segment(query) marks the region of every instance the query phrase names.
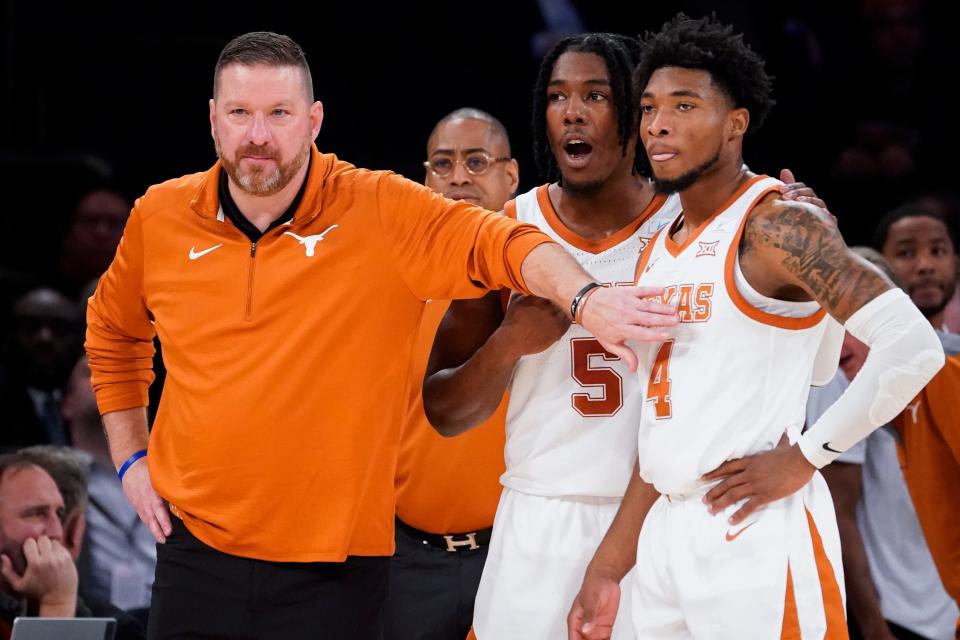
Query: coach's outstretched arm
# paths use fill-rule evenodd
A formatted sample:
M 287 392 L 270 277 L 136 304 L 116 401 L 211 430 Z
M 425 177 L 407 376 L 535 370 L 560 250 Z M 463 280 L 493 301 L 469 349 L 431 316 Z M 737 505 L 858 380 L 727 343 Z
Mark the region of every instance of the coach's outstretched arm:
M 823 467 L 875 429 L 894 418 L 943 366 L 945 356 L 935 331 L 907 296 L 866 260 L 849 251 L 830 216 L 814 206 L 773 199 L 760 204 L 748 220 L 740 249 L 740 261 L 746 278 L 755 286 L 784 295 L 803 293 L 817 301 L 852 334 L 871 348 L 862 370 L 841 397 L 794 445 L 727 462 L 703 477 L 705 481 L 723 479 L 703 497 L 713 514 L 743 499 L 748 500 L 729 520 L 735 525 L 763 505 L 794 493 L 809 481 L 815 469 Z
M 598 287 L 589 291 L 581 302 L 582 312 L 579 323 L 596 338 L 603 347 L 626 362 L 632 372 L 637 369 L 637 355 L 624 343 L 628 340 L 643 342 L 664 340 L 670 336 L 663 328 L 677 325 L 676 308 L 646 299 L 663 292 L 660 288 L 624 287 Z M 573 301 L 584 288 L 594 281 L 570 255 L 559 244 L 547 243 L 533 249 L 522 264 L 522 275 L 529 289 L 534 295 L 551 300 L 561 308 L 569 310 Z

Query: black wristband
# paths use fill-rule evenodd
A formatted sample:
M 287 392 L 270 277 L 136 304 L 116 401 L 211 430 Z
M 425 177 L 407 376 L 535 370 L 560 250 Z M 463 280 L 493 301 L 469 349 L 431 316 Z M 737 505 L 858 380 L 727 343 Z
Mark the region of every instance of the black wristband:
M 585 298 L 587 293 L 598 287 L 602 286 L 600 283 L 592 282 L 586 285 L 576 294 L 571 303 L 570 310 L 571 318 L 577 323 L 579 308 Z

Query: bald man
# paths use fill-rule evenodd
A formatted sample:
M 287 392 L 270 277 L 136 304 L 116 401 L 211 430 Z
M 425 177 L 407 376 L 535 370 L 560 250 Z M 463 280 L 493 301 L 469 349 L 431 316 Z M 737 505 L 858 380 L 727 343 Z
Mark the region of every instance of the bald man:
M 436 330 L 448 306 L 448 301 L 432 301 L 425 307 L 412 360 L 411 382 L 396 481 L 397 491 L 396 553 L 391 564 L 385 628 L 385 640 L 415 640 L 421 638 L 463 640 L 471 625 L 474 601 L 487 551 L 487 546 L 500 492 L 499 477 L 503 470 L 505 402 L 481 427 L 454 439 L 442 438 L 429 424 L 423 412 L 421 384 Z M 500 211 L 518 187 L 518 164 L 511 156 L 509 139 L 503 125 L 490 114 L 476 109 L 464 108 L 452 112 L 439 121 L 428 138 L 425 185 L 449 198 L 468 201 L 494 211 Z M 501 292 L 490 292 L 487 296 L 501 300 Z

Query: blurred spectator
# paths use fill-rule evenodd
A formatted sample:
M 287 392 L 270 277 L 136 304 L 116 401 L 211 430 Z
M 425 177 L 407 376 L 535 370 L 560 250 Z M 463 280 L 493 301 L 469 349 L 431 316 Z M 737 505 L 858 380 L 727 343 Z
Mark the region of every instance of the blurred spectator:
M 951 222 L 945 214 L 929 205 L 921 202 L 900 207 L 889 213 L 878 223 L 874 245 L 881 252 L 903 284 L 906 291 L 917 306 L 938 330 L 949 331 L 943 320 L 946 307 L 957 291 L 957 277 L 958 263 L 954 242 L 955 235 Z
M 18 455 L 45 470 L 53 479 L 63 499 L 63 511 L 61 518 L 64 533 L 63 543 L 73 559 L 77 560 L 81 551 L 86 524 L 85 512 L 88 500 L 87 479 L 87 458 L 82 454 L 72 448 L 52 445 L 36 445 L 19 450 Z
M 44 471 L 54 483 L 62 504 L 57 515 L 61 523 L 61 535 L 59 541 L 74 563 L 83 553 L 82 544 L 85 521 L 84 513 L 88 499 L 86 467 L 88 463 L 87 455 L 71 448 L 48 445 L 40 445 L 21 450 L 14 454 L 6 456 L 15 461 L 14 467 L 20 464 L 31 465 Z M 77 617 L 111 617 L 117 620 L 116 640 L 139 640 L 145 637 L 143 624 L 137 619 L 106 601 L 93 598 L 83 598 L 78 595 L 76 581 L 77 570 L 74 565 L 72 573 L 74 577 L 74 595 Z M 62 567 L 62 577 L 71 573 L 66 567 Z M 25 494 L 31 495 L 28 489 Z
M 919 204 L 935 212 L 939 212 L 946 221 L 951 233 L 950 237 L 955 251 L 958 245 L 957 228 L 957 222 L 960 217 L 960 195 L 952 192 L 941 192 L 923 194 L 918 200 Z M 956 290 L 944 310 L 943 324 L 946 330 L 952 333 L 960 333 L 960 277 L 958 277 Z M 960 260 L 957 261 L 958 276 L 960 276 Z
M 871 640 L 913 639 L 948 640 L 953 637 L 958 614 L 957 606 L 945 591 L 928 547 L 897 459 L 896 438 L 890 425 L 879 429 L 840 456 L 837 461 L 822 470 L 834 499 L 840 533 L 852 638 Z M 841 357 L 841 370 L 828 386 L 812 389 L 808 404 L 807 423 L 812 424 L 841 394 L 858 372 L 867 357 L 868 347 L 848 333 L 845 337 Z M 898 276 L 878 252 L 864 248 L 853 249 L 879 267 L 899 286 Z
M 80 593 L 89 601 L 108 601 L 122 609 L 148 608 L 156 560 L 155 541 L 125 496 L 111 460 L 100 416 L 91 386 L 90 373 L 85 356 L 80 358 L 72 372 L 63 403 L 63 415 L 68 424 L 74 446 L 88 456 L 87 471 L 89 475 L 89 501 L 86 512 L 86 533 L 80 563 Z
M 13 619 L 25 615 L 44 617 L 71 617 L 89 615 L 89 611 L 78 601 L 76 568 L 63 542 L 62 516 L 64 511 L 63 499 L 52 477 L 44 470 L 22 455 L 8 454 L 0 456 L 0 559 L 0 638 L 9 638 Z
M 47 287 L 37 287 L 16 299 L 12 306 L 3 356 L 0 362 L 0 412 L 5 424 L 0 437 L 0 450 L 8 450 L 31 444 L 68 444 L 69 438 L 61 418 L 60 406 L 63 396 L 63 389 L 73 365 L 80 353 L 81 344 L 79 310 L 75 303 L 59 292 Z
M 101 188 L 90 191 L 82 196 L 76 206 L 63 238 L 59 268 L 64 287 L 73 293 L 78 293 L 92 280 L 97 278 L 105 272 L 113 258 L 131 208 L 130 201 L 116 190 Z

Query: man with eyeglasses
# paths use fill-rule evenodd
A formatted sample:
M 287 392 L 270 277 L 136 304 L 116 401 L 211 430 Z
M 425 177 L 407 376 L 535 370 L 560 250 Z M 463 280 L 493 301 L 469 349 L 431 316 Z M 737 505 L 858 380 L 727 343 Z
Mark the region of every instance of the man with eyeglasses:
M 450 303 L 434 299 L 424 308 L 411 361 L 409 400 L 404 417 L 396 480 L 397 492 L 396 554 L 392 557 L 384 627 L 385 640 L 416 640 L 420 638 L 464 640 L 472 621 L 474 600 L 486 556 L 500 489 L 498 479 L 503 470 L 505 400 L 487 421 L 461 438 L 444 438 L 431 427 L 423 413 L 421 385 L 436 330 Z M 452 200 L 465 200 L 493 211 L 501 211 L 518 186 L 518 166 L 511 153 L 507 131 L 496 118 L 479 109 L 461 108 L 439 120 L 428 140 L 424 184 Z M 494 290 L 485 297 L 489 305 L 501 305 L 502 293 Z

